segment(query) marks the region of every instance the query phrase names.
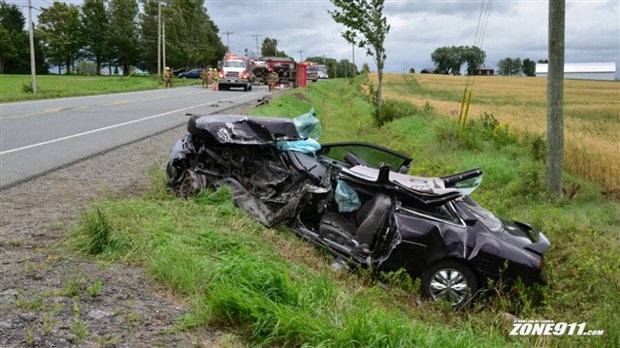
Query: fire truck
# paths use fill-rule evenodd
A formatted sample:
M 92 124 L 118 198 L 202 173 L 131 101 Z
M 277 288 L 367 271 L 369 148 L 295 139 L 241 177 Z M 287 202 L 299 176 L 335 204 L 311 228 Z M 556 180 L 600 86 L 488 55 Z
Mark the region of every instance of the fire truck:
M 311 80 L 314 82 L 318 81 L 318 63 L 309 61 L 305 61 L 307 62 L 303 62 L 307 65 L 307 80 Z
M 238 87 L 242 88 L 246 91 L 251 90 L 254 78 L 251 70 L 250 63 L 243 56 L 239 56 L 228 52 L 224 57 L 218 81 L 218 90 L 228 90 L 233 87 Z
M 278 84 L 282 84 L 290 86 L 296 87 L 297 68 L 297 64 L 292 58 L 288 57 L 262 57 L 261 61 L 265 62 L 266 66 L 274 70 L 278 74 L 279 78 Z

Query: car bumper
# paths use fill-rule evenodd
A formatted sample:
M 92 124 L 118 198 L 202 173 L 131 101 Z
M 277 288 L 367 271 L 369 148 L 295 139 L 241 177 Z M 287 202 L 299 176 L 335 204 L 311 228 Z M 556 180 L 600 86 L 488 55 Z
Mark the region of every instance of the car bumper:
M 223 85 L 225 85 L 233 87 L 242 87 L 246 86 L 250 84 L 250 81 L 246 79 L 237 78 L 231 77 L 227 77 L 225 78 L 221 78 L 218 80 L 218 84 Z

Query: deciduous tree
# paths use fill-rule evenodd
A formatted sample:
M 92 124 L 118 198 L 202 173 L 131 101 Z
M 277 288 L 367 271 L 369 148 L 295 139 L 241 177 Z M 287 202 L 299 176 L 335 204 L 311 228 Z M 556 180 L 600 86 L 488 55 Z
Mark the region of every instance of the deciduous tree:
M 3 26 L 0 26 L 0 74 L 4 72 L 5 63 L 13 59 L 17 56 L 17 50 L 14 45 L 12 41 L 10 32 Z
M 522 69 L 523 73 L 527 76 L 535 76 L 536 64 L 533 60 L 527 58 L 523 60 L 522 65 Z
M 62 2 L 54 2 L 49 8 L 43 8 L 39 18 L 39 31 L 47 57 L 56 65 L 65 64 L 67 74 L 71 74 L 73 64 L 79 56 L 82 45 L 82 39 L 80 31 L 80 25 L 79 10 L 77 6 L 73 5 L 69 5 Z
M 138 36 L 137 19 L 139 7 L 136 0 L 110 0 L 108 11 L 109 11 L 110 27 L 108 39 L 113 50 L 113 54 L 119 64 L 123 66 L 123 75 L 128 75 L 131 71 L 131 66 L 137 62 L 138 58 Z
M 387 57 L 385 51 L 384 42 L 390 28 L 386 18 L 383 14 L 384 4 L 384 0 L 330 0 L 338 9 L 329 12 L 332 17 L 336 22 L 344 25 L 346 29 L 342 34 L 346 41 L 359 47 L 366 49 L 366 54 L 373 57 L 377 68 L 378 78 L 377 99 L 377 120 L 381 119 L 382 105 L 382 94 L 383 72 L 385 61 Z
M 95 60 L 97 74 L 100 74 L 102 64 L 109 55 L 107 51 L 108 44 L 107 43 L 108 37 L 107 33 L 109 29 L 109 22 L 105 7 L 104 0 L 84 0 L 81 10 L 82 33 L 84 42 L 84 50 L 87 56 Z
M 226 48 L 219 37 L 219 29 L 208 15 L 204 0 L 170 0 L 162 11 L 165 18 L 166 34 L 166 63 L 172 66 L 193 67 L 215 66 L 222 58 L 226 52 Z M 146 37 L 142 39 L 152 41 L 156 47 L 156 37 L 152 39 Z
M 486 53 L 478 47 L 474 46 L 449 46 L 437 48 L 431 55 L 431 59 L 436 64 L 435 73 L 442 74 L 460 75 L 463 64 L 467 63 L 467 74 L 473 74 L 475 70 L 483 66 L 486 58 Z

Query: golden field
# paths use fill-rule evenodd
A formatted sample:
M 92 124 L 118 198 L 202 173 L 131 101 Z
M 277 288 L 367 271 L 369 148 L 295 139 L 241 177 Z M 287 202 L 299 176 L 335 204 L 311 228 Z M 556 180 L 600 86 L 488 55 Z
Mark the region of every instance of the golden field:
M 542 134 L 546 133 L 546 79 L 531 77 L 502 77 L 498 76 L 478 77 L 419 74 L 384 74 L 384 99 L 395 99 L 406 100 L 420 107 L 428 103 L 432 105 L 438 114 L 458 118 L 464 89 L 467 85 L 473 92 L 469 110 L 468 119 L 477 118 L 485 112 L 493 115 L 503 124 L 508 124 L 512 131 Z M 564 80 L 564 158 L 565 168 L 586 178 L 599 183 L 603 188 L 610 189 L 620 188 L 620 83 L 610 81 Z M 370 77 L 376 82 L 378 77 L 374 74 Z

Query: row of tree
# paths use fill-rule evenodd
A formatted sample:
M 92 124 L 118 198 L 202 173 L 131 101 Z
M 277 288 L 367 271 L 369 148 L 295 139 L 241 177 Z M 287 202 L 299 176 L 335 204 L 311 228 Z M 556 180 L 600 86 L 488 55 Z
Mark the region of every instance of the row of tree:
M 499 61 L 497 65 L 498 69 L 497 74 L 505 76 L 519 76 L 523 75 L 528 76 L 535 76 L 536 62 L 528 58 L 524 59 L 522 62 L 520 58 L 513 58 L 507 57 Z
M 157 71 L 158 57 L 158 30 L 159 6 L 161 2 L 162 25 L 165 29 L 166 64 L 175 67 L 215 66 L 227 50 L 219 38 L 219 29 L 210 18 L 204 5 L 204 0 L 167 0 L 162 2 L 157 0 L 86 0 L 80 6 L 59 2 L 55 2 L 47 8 L 42 8 L 38 18 L 38 25 L 35 29 L 35 54 L 39 63 L 37 70 L 44 73 L 47 69 L 45 62 L 66 68 L 67 73 L 71 73 L 74 65 L 79 59 L 89 59 L 96 62 L 98 73 L 103 65 L 114 66 L 122 66 L 124 74 L 128 74 L 133 65 L 149 71 Z M 29 72 L 29 62 L 24 61 L 28 56 L 27 31 L 24 30 L 25 19 L 17 5 L 9 5 L 0 0 L 0 72 L 23 73 Z
M 334 78 L 343 77 L 353 77 L 358 75 L 359 73 L 357 69 L 357 66 L 347 59 L 342 59 L 339 61 L 333 58 L 330 58 L 314 56 L 315 57 L 309 57 L 305 60 L 308 61 L 313 62 L 324 65 L 328 68 L 327 72 L 329 76 Z

